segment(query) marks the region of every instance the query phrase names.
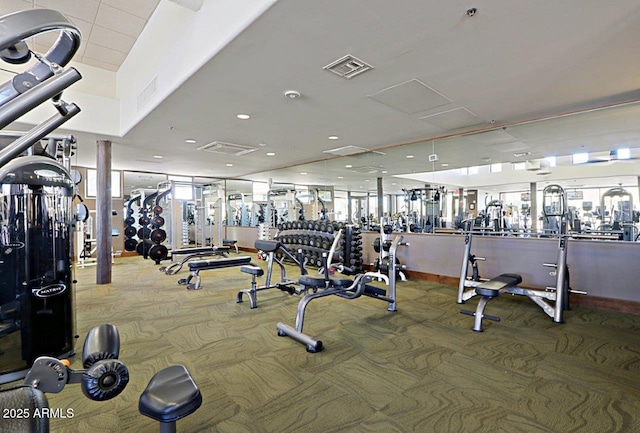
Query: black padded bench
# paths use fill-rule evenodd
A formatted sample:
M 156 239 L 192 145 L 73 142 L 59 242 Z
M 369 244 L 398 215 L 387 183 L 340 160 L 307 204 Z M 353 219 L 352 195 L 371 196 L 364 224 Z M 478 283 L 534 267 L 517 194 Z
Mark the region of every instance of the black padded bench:
M 239 250 L 237 244 L 237 240 L 231 240 L 225 239 L 222 241 L 222 245 L 225 246 L 230 247 L 234 247 L 235 249 L 236 254 L 239 254 Z
M 188 278 L 179 279 L 178 283 L 182 285 L 187 285 L 187 288 L 191 290 L 200 290 L 200 279 L 199 272 L 203 270 L 219 269 L 221 268 L 241 266 L 250 264 L 251 260 L 251 256 L 239 256 L 241 257 L 226 258 L 211 260 L 200 260 L 188 262 L 188 266 L 191 273 Z M 195 284 L 190 282 L 195 278 Z
M 250 264 L 248 265 L 244 265 L 240 267 L 241 272 L 246 273 L 252 276 L 251 289 L 240 290 L 237 295 L 236 302 L 241 304 L 242 300 L 242 295 L 243 293 L 247 295 L 249 299 L 250 303 L 250 308 L 257 308 L 257 291 L 265 289 L 263 288 L 258 288 L 256 278 L 264 275 L 264 271 L 257 265 Z
M 473 330 L 477 332 L 482 332 L 482 319 L 484 318 L 495 321 L 500 321 L 500 318 L 484 314 L 484 310 L 488 301 L 500 295 L 500 293 L 516 286 L 522 282 L 522 278 L 519 274 L 506 273 L 498 276 L 475 287 L 475 292 L 482 297 L 478 303 L 475 313 L 467 310 L 462 310 L 461 313 L 469 315 L 475 316 L 475 320 Z
M 327 280 L 322 276 L 303 275 L 298 279 L 298 283 L 302 286 L 306 288 L 317 289 L 330 287 L 334 287 L 345 288 L 349 287 L 353 284 L 353 280 L 348 278 L 338 278 L 332 277 Z
M 284 246 L 280 241 L 270 240 L 256 240 L 253 246 L 257 249 L 267 253 L 276 251 L 280 248 L 283 248 Z
M 144 415 L 160 422 L 160 433 L 176 433 L 176 421 L 183 418 L 194 412 L 202 405 L 202 394 L 184 365 L 173 365 L 163 369 L 155 374 L 139 398 L 139 412 Z
M 172 250 L 170 255 L 173 262 L 174 256 L 181 255 L 188 255 L 206 253 L 214 254 L 217 253 L 229 252 L 230 248 L 229 246 L 223 246 L 213 247 L 210 246 L 206 247 L 197 247 L 187 248 Z
M 192 248 L 179 250 L 175 250 L 177 255 L 182 255 L 186 254 L 187 255 L 180 260 L 173 261 L 170 265 L 164 266 L 158 269 L 168 275 L 175 275 L 181 270 L 185 263 L 194 259 L 200 258 L 218 256 L 227 257 L 231 247 L 225 246 L 220 247 L 214 247 Z M 172 252 L 172 260 L 174 255 Z M 186 251 L 191 250 L 192 252 Z

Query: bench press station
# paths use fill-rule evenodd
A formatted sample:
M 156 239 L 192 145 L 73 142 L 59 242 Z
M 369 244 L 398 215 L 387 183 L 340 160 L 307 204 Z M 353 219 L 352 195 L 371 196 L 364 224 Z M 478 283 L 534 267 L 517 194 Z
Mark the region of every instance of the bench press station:
M 201 279 L 199 273 L 204 270 L 209 270 L 247 265 L 249 265 L 251 261 L 251 256 L 239 256 L 241 257 L 226 258 L 211 260 L 200 260 L 188 262 L 188 266 L 191 273 L 188 278 L 183 278 L 178 281 L 178 284 L 186 285 L 188 290 L 197 290 L 201 289 L 200 282 L 201 284 Z M 195 278 L 195 282 L 190 282 Z
M 539 306 L 556 323 L 563 323 L 563 311 L 569 309 L 569 293 L 576 293 L 584 294 L 584 292 L 572 291 L 569 287 L 569 270 L 566 262 L 568 238 L 566 234 L 566 222 L 561 223 L 563 227 L 558 238 L 558 256 L 556 265 L 545 263 L 544 266 L 555 268 L 550 274 L 556 276 L 556 283 L 554 287 L 547 287 L 541 290 L 518 287 L 523 278 L 518 274 L 506 273 L 489 280 L 480 278 L 477 262 L 486 260 L 471 254 L 471 250 L 473 230 L 473 221 L 471 220 L 465 223 L 465 247 L 458 293 L 457 303 L 461 304 L 476 296 L 481 296 L 475 311 L 462 310 L 460 313 L 476 317 L 472 330 L 482 333 L 482 318 L 500 322 L 500 318 L 484 314 L 485 307 L 488 302 L 503 293 L 526 296 Z M 472 277 L 468 276 L 469 264 L 472 268 Z

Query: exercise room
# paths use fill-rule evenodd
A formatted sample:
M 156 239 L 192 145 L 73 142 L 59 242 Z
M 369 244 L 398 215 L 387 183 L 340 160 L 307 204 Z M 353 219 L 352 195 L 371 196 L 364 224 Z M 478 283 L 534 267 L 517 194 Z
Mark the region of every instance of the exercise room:
M 274 433 L 355 432 L 442 433 L 624 433 L 640 431 L 640 269 L 640 47 L 640 4 L 631 0 L 614 2 L 493 0 L 476 2 L 411 0 L 397 2 L 282 0 L 6 0 L 0 6 L 0 432 L 23 433 Z

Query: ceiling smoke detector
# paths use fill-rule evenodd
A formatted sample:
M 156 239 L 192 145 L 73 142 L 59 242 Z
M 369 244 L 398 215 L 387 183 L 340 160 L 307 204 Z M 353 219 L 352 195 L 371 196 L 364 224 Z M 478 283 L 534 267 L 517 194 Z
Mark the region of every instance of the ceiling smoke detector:
M 285 90 L 284 96 L 289 99 L 296 99 L 300 98 L 301 95 L 300 92 L 299 92 L 295 90 L 287 90 L 286 92 Z

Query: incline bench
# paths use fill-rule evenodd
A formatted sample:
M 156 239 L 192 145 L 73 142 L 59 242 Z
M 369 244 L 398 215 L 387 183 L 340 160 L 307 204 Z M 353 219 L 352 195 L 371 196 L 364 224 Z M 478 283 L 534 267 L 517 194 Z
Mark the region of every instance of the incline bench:
M 475 320 L 473 330 L 477 332 L 482 332 L 482 318 L 495 321 L 500 321 L 500 318 L 484 314 L 484 310 L 488 301 L 500 295 L 499 294 L 515 287 L 522 282 L 522 278 L 519 274 L 506 273 L 498 276 L 475 287 L 475 293 L 481 296 L 475 312 L 465 310 L 461 310 L 461 313 L 468 315 L 475 316 Z
M 199 272 L 203 270 L 208 270 L 247 265 L 251 263 L 251 256 L 242 256 L 238 257 L 218 259 L 214 260 L 204 260 L 192 261 L 187 264 L 191 273 L 188 278 L 179 279 L 178 283 L 182 285 L 187 285 L 187 289 L 194 290 L 200 290 L 200 279 Z M 192 283 L 191 282 L 194 277 L 196 282 Z

